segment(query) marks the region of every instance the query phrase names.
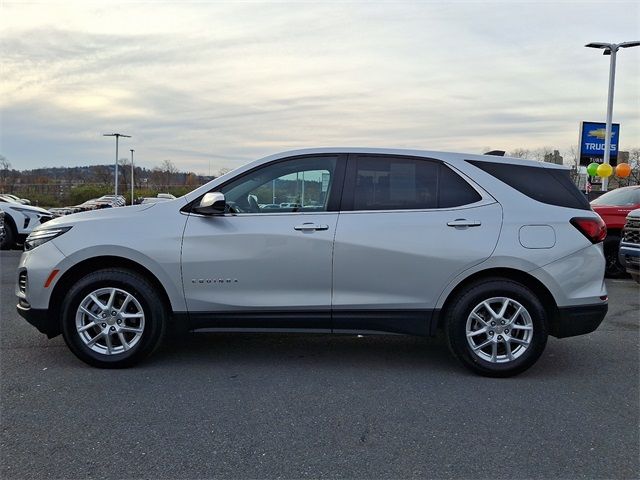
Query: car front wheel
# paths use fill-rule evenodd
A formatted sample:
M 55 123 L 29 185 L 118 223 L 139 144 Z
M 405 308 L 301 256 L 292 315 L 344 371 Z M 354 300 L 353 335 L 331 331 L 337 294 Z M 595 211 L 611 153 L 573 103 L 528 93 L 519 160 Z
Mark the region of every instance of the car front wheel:
M 79 279 L 71 288 L 65 298 L 62 310 L 62 330 L 65 341 L 75 355 L 88 364 L 103 368 L 120 368 L 132 366 L 150 355 L 160 344 L 164 333 L 167 314 L 162 300 L 147 279 L 135 272 L 123 269 L 106 269 L 93 272 Z
M 15 247 L 16 244 L 17 234 L 14 227 L 10 223 L 5 220 L 5 233 L 4 237 L 0 240 L 0 250 L 9 250 Z
M 520 283 L 505 279 L 488 279 L 474 284 L 454 298 L 446 315 L 446 333 L 450 349 L 456 358 L 469 369 L 482 375 L 494 377 L 505 377 L 519 374 L 533 365 L 543 352 L 548 337 L 546 313 L 540 301 L 532 291 Z

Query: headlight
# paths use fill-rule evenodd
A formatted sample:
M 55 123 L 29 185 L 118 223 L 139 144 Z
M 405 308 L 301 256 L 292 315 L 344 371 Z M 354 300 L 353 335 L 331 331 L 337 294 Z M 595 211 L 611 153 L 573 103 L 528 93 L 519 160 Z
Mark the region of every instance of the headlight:
M 68 231 L 73 227 L 68 226 L 66 227 L 56 227 L 45 229 L 39 229 L 35 230 L 29 235 L 25 241 L 24 246 L 25 251 L 30 250 L 51 240 L 63 234 Z

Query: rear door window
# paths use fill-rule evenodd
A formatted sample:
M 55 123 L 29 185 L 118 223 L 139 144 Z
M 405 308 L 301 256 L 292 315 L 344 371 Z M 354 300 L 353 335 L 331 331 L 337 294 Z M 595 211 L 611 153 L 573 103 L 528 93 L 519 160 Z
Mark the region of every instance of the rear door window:
M 350 159 L 350 169 L 344 195 L 343 210 L 398 210 L 448 208 L 470 204 L 481 200 L 480 194 L 459 175 L 441 162 L 418 158 L 382 155 L 352 155 Z

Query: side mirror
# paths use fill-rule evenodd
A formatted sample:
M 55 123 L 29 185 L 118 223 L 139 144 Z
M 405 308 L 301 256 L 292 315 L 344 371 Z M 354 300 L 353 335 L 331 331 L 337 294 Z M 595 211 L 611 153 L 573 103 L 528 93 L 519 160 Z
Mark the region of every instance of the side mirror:
M 205 215 L 212 215 L 221 214 L 225 213 L 226 205 L 224 194 L 217 192 L 209 192 L 204 195 L 201 200 L 199 205 L 192 208 L 193 212 Z

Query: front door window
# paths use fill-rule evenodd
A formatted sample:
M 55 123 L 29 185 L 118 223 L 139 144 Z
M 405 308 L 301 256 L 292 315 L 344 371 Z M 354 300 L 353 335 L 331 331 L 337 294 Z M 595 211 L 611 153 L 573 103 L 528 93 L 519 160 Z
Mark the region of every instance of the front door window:
M 324 156 L 293 159 L 269 165 L 254 172 L 247 174 L 223 187 L 220 191 L 224 194 L 231 213 L 275 213 L 298 212 L 322 212 L 328 210 L 329 198 L 335 175 L 337 157 Z

